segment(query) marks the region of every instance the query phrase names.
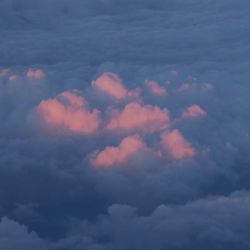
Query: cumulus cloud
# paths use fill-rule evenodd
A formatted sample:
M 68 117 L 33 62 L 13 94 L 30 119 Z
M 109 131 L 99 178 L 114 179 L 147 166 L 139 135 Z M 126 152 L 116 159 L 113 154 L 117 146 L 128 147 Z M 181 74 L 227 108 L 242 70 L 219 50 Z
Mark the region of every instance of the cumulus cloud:
M 105 72 L 100 76 L 96 79 L 97 80 L 92 81 L 92 86 L 96 89 L 120 101 L 128 97 L 137 97 L 139 96 L 141 92 L 140 88 L 137 88 L 133 90 L 129 90 L 125 87 L 123 82 L 120 77 L 116 74 L 111 72 Z
M 109 207 L 108 215 L 102 215 L 96 223 L 82 223 L 81 231 L 78 234 L 78 240 L 88 237 L 89 239 L 88 243 L 92 242 L 92 247 L 96 246 L 102 249 L 125 249 L 123 250 L 133 249 L 137 250 L 144 249 L 156 249 L 161 250 L 166 249 L 184 249 L 188 250 L 201 248 L 206 250 L 213 249 L 232 249 L 236 248 L 245 249 L 249 248 L 249 235 L 248 231 L 249 221 L 244 221 L 244 218 L 249 218 L 249 208 L 250 204 L 249 193 L 243 191 L 226 196 L 214 197 L 206 200 L 202 199 L 178 206 L 160 205 L 150 215 L 139 215 L 135 208 L 130 206 L 117 204 Z M 94 237 L 98 239 L 103 238 L 108 239 L 102 244 L 97 241 L 94 241 Z M 71 241 L 71 248 L 75 246 L 77 239 Z
M 100 77 L 99 76 L 96 80 L 92 81 L 92 86 L 105 93 L 119 100 L 124 99 L 127 95 L 127 91 L 123 84 L 121 79 L 115 74 L 114 73 L 106 72 L 107 73 L 103 73 Z
M 250 2 L 246 0 L 189 0 L 42 0 L 0 0 L 0 7 L 0 184 L 0 213 L 3 218 L 0 224 L 0 249 L 40 249 L 40 242 L 48 242 L 50 250 L 83 250 L 152 249 L 157 250 L 236 249 L 249 250 L 248 219 L 248 191 L 234 192 L 238 190 L 250 190 L 249 177 L 250 154 L 249 103 L 250 54 L 249 39 L 249 12 Z M 92 165 L 95 160 L 106 165 Z M 150 84 L 144 83 L 150 78 Z M 23 233 L 16 233 L 20 229 Z
M 108 167 L 125 163 L 129 158 L 130 157 L 136 154 L 141 151 L 146 150 L 146 146 L 143 142 L 140 137 L 135 135 L 136 136 L 129 136 L 123 139 L 118 147 L 107 146 L 103 151 L 97 153 L 96 157 L 92 161 L 93 164 L 97 167 Z
M 147 133 L 164 130 L 168 127 L 170 121 L 170 117 L 169 113 L 167 109 L 162 109 L 158 106 L 146 105 L 142 105 L 136 102 L 131 102 L 125 106 L 123 110 L 119 111 L 117 110 L 113 110 L 110 120 L 107 125 L 107 129 L 112 130 L 136 131 L 142 131 Z
M 194 157 L 196 153 L 196 151 L 190 144 L 183 136 L 178 130 L 172 130 L 174 131 L 164 133 L 161 137 L 161 142 L 164 148 L 166 148 L 169 152 L 172 157 L 178 160 L 184 159 L 187 158 Z
M 38 106 L 36 110 L 37 115 L 48 129 L 52 129 L 54 131 L 69 132 L 83 134 L 90 134 L 96 132 L 100 124 L 100 112 L 96 109 L 89 111 L 87 102 L 85 100 L 77 91 L 67 91 L 60 94 L 54 98 L 42 101 Z
M 41 79 L 45 77 L 45 72 L 44 74 L 43 70 L 39 69 L 34 69 L 30 68 L 26 73 L 27 78 L 32 79 Z
M 1 219 L 0 226 L 0 247 L 1 249 L 10 250 L 21 249 L 30 250 L 34 249 L 41 250 L 47 250 L 49 249 L 44 241 L 39 238 L 34 232 L 28 232 L 28 230 L 25 225 L 20 225 L 20 224 L 7 218 L 8 217 L 4 217 Z
M 151 91 L 153 95 L 160 96 L 166 96 L 167 94 L 167 92 L 165 88 L 161 86 L 156 82 L 151 80 L 152 81 L 146 81 L 147 84 L 150 89 L 150 91 Z
M 199 105 L 195 104 L 193 105 L 192 105 L 185 110 L 182 114 L 182 118 L 193 118 L 205 116 L 207 114 L 205 110 L 202 109 Z

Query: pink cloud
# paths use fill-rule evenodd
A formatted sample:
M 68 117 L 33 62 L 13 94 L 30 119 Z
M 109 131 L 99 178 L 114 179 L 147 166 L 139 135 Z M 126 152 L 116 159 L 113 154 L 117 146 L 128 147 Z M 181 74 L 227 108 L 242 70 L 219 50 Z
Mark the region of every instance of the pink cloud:
M 146 105 L 142 106 L 142 105 L 136 102 L 131 102 L 125 106 L 125 108 L 121 111 L 113 110 L 112 117 L 110 121 L 107 126 L 107 129 L 117 129 L 131 131 L 136 131 L 140 130 L 144 132 L 153 132 L 160 131 L 167 128 L 169 124 L 170 120 L 170 116 L 168 111 L 157 106 Z
M 40 103 L 37 108 L 37 114 L 42 120 L 46 127 L 55 131 L 66 132 L 70 132 L 82 134 L 90 134 L 95 132 L 99 128 L 100 124 L 100 112 L 96 109 L 89 111 L 88 109 L 88 105 L 84 98 L 80 96 L 78 91 L 74 90 L 75 91 L 67 91 L 60 94 L 52 99 L 45 100 Z
M 206 111 L 205 111 L 199 106 L 195 104 L 191 106 L 186 109 L 182 114 L 182 118 L 194 118 L 204 116 L 207 114 Z
M 187 83 L 183 83 L 177 90 L 177 91 L 182 93 L 192 91 L 198 91 L 209 92 L 213 90 L 213 85 L 209 83 L 201 84 L 198 85 L 194 80 L 193 82 Z
M 166 96 L 167 94 L 167 93 L 166 89 L 158 84 L 157 82 L 153 81 L 146 81 L 147 85 L 150 89 L 151 93 L 158 96 Z
M 133 90 L 127 90 L 122 81 L 117 74 L 116 74 L 109 72 L 105 72 L 99 77 L 94 81 L 92 81 L 92 86 L 97 89 L 118 100 L 120 100 L 124 99 L 128 97 L 136 97 L 140 96 L 141 92 L 141 88 L 137 88 Z
M 92 86 L 93 86 L 97 89 L 119 100 L 123 99 L 127 96 L 128 92 L 124 86 L 122 81 L 116 74 L 108 72 L 107 72 L 105 73 L 104 73 L 94 81 L 92 81 Z
M 196 152 L 195 150 L 190 144 L 183 136 L 178 130 L 172 130 L 174 131 L 167 133 L 169 132 L 164 133 L 161 137 L 161 142 L 164 148 L 167 149 L 171 156 L 177 160 L 181 160 L 186 158 L 190 158 L 195 156 Z
M 135 135 L 133 136 L 129 136 L 125 138 L 121 141 L 120 145 L 116 147 L 112 146 L 107 147 L 102 151 L 96 154 L 95 158 L 92 160 L 92 164 L 97 167 L 110 167 L 116 165 L 120 165 L 125 162 L 130 157 L 144 150 L 147 150 L 147 148 L 139 136 Z
M 30 79 L 41 79 L 45 77 L 45 72 L 44 74 L 43 70 L 39 69 L 34 69 L 30 68 L 26 73 L 26 77 Z

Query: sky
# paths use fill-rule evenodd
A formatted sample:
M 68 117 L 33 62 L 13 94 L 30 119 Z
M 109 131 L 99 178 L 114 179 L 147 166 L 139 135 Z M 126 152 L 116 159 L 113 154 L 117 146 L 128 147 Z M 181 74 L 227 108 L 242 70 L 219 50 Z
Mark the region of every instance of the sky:
M 250 248 L 250 113 L 250 84 L 250 27 L 250 2 L 245 0 L 17 0 L 0 0 L 0 249 L 9 250 L 198 250 L 246 250 Z

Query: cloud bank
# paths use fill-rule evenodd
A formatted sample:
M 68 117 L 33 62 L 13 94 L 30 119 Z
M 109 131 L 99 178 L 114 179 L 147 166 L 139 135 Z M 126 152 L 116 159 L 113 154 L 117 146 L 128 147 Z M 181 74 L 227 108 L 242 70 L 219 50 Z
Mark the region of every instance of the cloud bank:
M 249 0 L 213 0 L 107 0 L 1 0 L 0 5 L 0 210 L 0 249 L 93 250 L 152 250 L 249 249 L 249 201 L 250 179 L 249 82 L 250 77 L 249 68 Z

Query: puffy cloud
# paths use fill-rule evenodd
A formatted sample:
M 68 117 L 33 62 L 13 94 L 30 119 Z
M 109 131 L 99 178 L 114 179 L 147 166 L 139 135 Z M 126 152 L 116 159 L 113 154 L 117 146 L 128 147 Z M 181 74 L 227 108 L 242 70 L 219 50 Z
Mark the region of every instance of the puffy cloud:
M 164 130 L 168 127 L 170 121 L 170 117 L 169 113 L 167 109 L 162 109 L 158 106 L 146 105 L 142 105 L 136 102 L 132 102 L 127 104 L 122 111 L 113 110 L 111 118 L 106 128 L 111 130 L 115 129 L 127 131 L 142 131 L 148 133 Z
M 96 132 L 100 125 L 100 112 L 96 109 L 89 111 L 87 103 L 83 97 L 79 95 L 78 91 L 66 91 L 51 99 L 41 101 L 36 110 L 38 116 L 42 121 L 48 129 L 52 129 L 53 131 L 68 132 L 83 134 L 90 134 Z
M 95 80 L 93 81 L 92 82 L 92 86 L 98 90 L 116 99 L 117 100 L 122 100 L 128 97 L 136 97 L 140 96 L 141 92 L 141 88 L 137 88 L 133 90 L 129 90 L 125 87 L 123 82 L 117 74 L 109 72 L 105 72 Z
M 146 150 L 146 146 L 140 138 L 141 137 L 134 135 L 136 136 L 129 136 L 123 139 L 118 147 L 114 147 L 110 146 L 106 147 L 103 151 L 97 153 L 96 157 L 92 161 L 93 164 L 97 167 L 109 167 L 115 165 L 119 165 L 125 162 L 130 157 L 141 151 Z
M 87 241 L 80 240 L 84 237 L 89 238 L 88 243 L 92 241 L 91 245 L 104 250 L 115 249 L 130 250 L 153 249 L 162 250 L 166 249 L 181 250 L 206 249 L 243 249 L 245 250 L 249 248 L 249 220 L 245 220 L 250 217 L 250 203 L 249 192 L 235 192 L 229 196 L 221 196 L 208 199 L 202 199 L 195 201 L 191 201 L 186 204 L 173 206 L 164 204 L 157 206 L 151 214 L 145 215 L 140 215 L 136 208 L 131 206 L 116 204 L 109 207 L 107 215 L 103 215 L 94 223 L 80 223 L 81 229 L 75 234 L 74 240 L 71 241 L 71 249 L 74 249 L 77 241 L 87 244 Z M 103 243 L 94 240 L 104 238 L 109 240 L 102 242 Z M 67 242 L 74 238 L 70 235 Z M 83 247 L 88 245 L 81 245 Z
M 194 118 L 204 116 L 207 114 L 205 110 L 202 109 L 199 105 L 195 104 L 193 105 L 192 105 L 185 110 L 182 114 L 182 118 Z
M 167 92 L 165 88 L 161 86 L 155 81 L 151 81 L 153 80 L 149 81 L 146 81 L 146 82 L 152 93 L 153 94 L 159 96 L 166 96 L 167 94 Z
M 34 69 L 30 68 L 26 73 L 26 77 L 30 79 L 41 79 L 45 77 L 45 74 L 43 70 L 39 69 Z
M 115 74 L 113 73 L 107 72 L 105 73 L 104 73 L 94 81 L 92 81 L 92 86 L 93 86 L 99 90 L 117 99 L 118 100 L 124 99 L 127 95 L 128 93 L 126 89 L 123 84 L 122 80 Z
M 195 156 L 196 152 L 195 150 L 190 144 L 183 136 L 178 130 L 173 130 L 172 132 L 168 132 L 164 133 L 161 137 L 161 140 L 163 147 L 167 149 L 172 157 L 178 160 L 179 160 Z
M 236 213 L 247 204 L 232 208 L 235 213 L 226 213 L 226 206 L 214 211 L 212 202 L 203 202 L 204 206 L 194 206 L 195 213 L 191 213 L 191 206 L 176 206 L 215 195 L 227 194 L 240 189 L 250 190 L 249 177 L 250 134 L 249 123 L 249 28 L 249 0 L 190 0 L 70 0 L 0 0 L 0 63 L 1 67 L 0 76 L 0 211 L 2 215 L 17 219 L 39 235 L 54 242 L 60 238 L 60 244 L 54 247 L 61 250 L 96 249 L 174 249 L 174 242 L 194 242 L 175 247 L 179 249 L 249 249 L 249 241 L 242 238 L 248 215 L 244 212 L 242 220 Z M 114 145 L 118 148 L 122 133 L 113 133 L 125 131 L 125 136 L 138 133 L 147 146 L 159 150 L 159 136 L 165 129 L 181 131 L 186 136 L 172 136 L 180 139 L 170 140 L 169 147 L 162 146 L 162 157 L 152 158 L 149 151 L 143 152 L 139 151 L 125 160 L 118 168 L 113 167 L 100 171 L 90 164 L 89 155 L 95 151 L 100 152 L 109 145 Z M 78 227 L 67 222 L 67 218 L 72 217 L 97 221 L 98 214 L 105 214 L 110 204 L 128 204 L 127 208 L 112 207 L 106 221 L 114 215 L 119 219 L 123 213 L 127 216 L 123 225 L 117 223 L 117 229 L 110 230 L 92 224 L 79 239 L 76 232 L 81 231 Z M 192 118 L 185 122 L 169 122 L 169 114 L 160 116 L 166 108 L 176 117 L 192 103 L 198 103 L 209 115 L 195 123 Z M 139 98 L 130 97 L 139 95 L 139 89 L 145 90 L 145 79 L 153 79 L 167 89 L 167 98 L 142 92 Z M 28 122 L 26 118 L 39 103 L 43 103 L 40 114 L 36 108 L 38 120 L 44 128 L 67 136 L 48 136 Z M 165 224 L 169 227 L 162 226 L 162 218 L 154 224 L 152 219 L 142 223 L 161 204 L 169 204 L 165 210 L 172 210 Z M 108 78 L 104 90 L 89 84 L 99 72 L 115 72 L 113 82 Z M 191 160 L 175 160 L 170 148 L 180 148 L 184 158 L 199 150 L 199 155 Z M 214 231 L 225 240 L 230 235 L 241 240 L 233 244 L 222 245 L 212 235 Z M 56 95 L 70 89 L 82 89 L 85 97 L 77 99 L 80 94 L 73 93 L 73 97 Z M 212 218 L 206 229 L 199 227 L 194 231 L 190 229 L 191 223 L 206 222 Z M 218 219 L 218 214 L 229 220 L 237 218 L 239 231 L 230 226 L 226 220 Z M 116 129 L 99 130 L 101 121 L 99 110 L 103 111 L 103 126 L 111 125 Z M 193 214 L 188 223 L 180 223 L 185 214 Z M 47 77 L 39 78 L 36 69 L 43 69 Z M 116 111 L 108 118 L 107 104 Z M 140 104 L 129 105 L 130 99 L 140 99 Z M 65 232 L 73 226 L 73 233 L 65 239 Z M 91 134 L 102 130 L 94 136 L 77 136 L 81 134 Z M 187 142 L 190 137 L 189 147 L 183 147 L 183 141 Z M 27 69 L 31 69 L 31 78 L 26 77 Z M 236 199 L 229 198 L 231 204 L 238 204 Z M 131 114 L 124 114 L 129 106 Z M 126 231 L 128 220 L 132 226 Z M 133 231 L 141 223 L 142 229 Z M 102 96 L 111 97 L 102 101 Z M 124 81 L 117 76 L 124 76 Z M 131 237 L 126 237 L 128 230 Z M 139 213 L 133 212 L 137 208 Z
M 42 240 L 33 232 L 28 232 L 28 230 L 25 225 L 20 225 L 20 224 L 7 218 L 8 217 L 4 217 L 1 219 L 0 226 L 0 248 L 6 250 L 13 250 L 20 249 L 31 250 L 35 249 L 40 250 L 46 250 L 50 249 L 46 246 L 46 243 Z

